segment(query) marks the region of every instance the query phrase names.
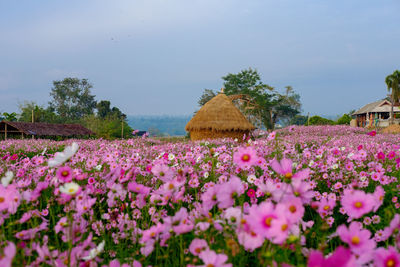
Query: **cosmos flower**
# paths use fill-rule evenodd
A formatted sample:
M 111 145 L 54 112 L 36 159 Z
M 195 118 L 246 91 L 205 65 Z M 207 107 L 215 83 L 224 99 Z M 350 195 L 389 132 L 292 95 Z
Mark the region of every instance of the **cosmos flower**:
M 357 219 L 361 217 L 365 214 L 370 212 L 373 208 L 375 204 L 375 199 L 373 195 L 365 193 L 364 191 L 358 190 L 345 190 L 343 196 L 341 200 L 341 204 L 345 211 L 349 217 L 349 218 L 353 218 Z
M 303 180 L 309 177 L 309 169 L 305 169 L 298 172 L 294 174 L 292 170 L 293 162 L 289 159 L 283 158 L 279 163 L 277 159 L 274 159 L 271 163 L 271 167 L 274 171 L 283 176 L 287 179 L 298 179 Z
M 209 249 L 207 242 L 203 239 L 200 239 L 197 238 L 193 239 L 189 247 L 189 250 L 193 255 L 198 256 L 199 256 L 201 252 Z
M 70 167 L 68 166 L 64 166 L 57 169 L 56 175 L 59 180 L 64 183 L 67 183 L 72 181 L 72 171 Z
M 14 176 L 14 173 L 11 171 L 7 171 L 5 174 L 5 176 L 1 178 L 1 184 L 5 187 L 7 187 L 10 183 L 12 180 Z
M 217 254 L 212 250 L 204 250 L 206 251 L 202 251 L 199 256 L 203 262 L 205 264 L 200 266 L 208 267 L 210 266 L 217 267 L 230 267 L 233 265 L 225 262 L 229 259 L 228 258 L 227 255 L 223 254 Z
M 337 228 L 337 232 L 341 240 L 349 245 L 351 251 L 358 255 L 368 254 L 372 252 L 375 248 L 376 244 L 374 240 L 370 239 L 371 234 L 369 230 L 363 229 L 361 223 L 354 221 L 353 220 L 348 229 L 345 225 L 341 225 Z
M 241 147 L 234 153 L 233 158 L 234 163 L 238 165 L 238 167 L 243 168 L 247 168 L 257 164 L 258 160 L 257 154 L 255 149 L 251 147 Z
M 67 146 L 64 150 L 63 152 L 59 152 L 55 153 L 54 158 L 49 160 L 48 162 L 48 166 L 52 167 L 56 167 L 59 166 L 65 162 L 70 158 L 78 151 L 79 147 L 79 145 L 78 144 L 74 142 L 71 146 Z
M 60 192 L 69 195 L 76 195 L 81 190 L 80 186 L 76 183 L 72 182 L 68 183 L 66 183 L 59 187 Z
M 389 245 L 388 249 L 382 248 L 382 247 L 375 250 L 374 263 L 376 267 L 399 267 L 400 265 L 400 255 L 397 250 L 393 247 Z
M 348 264 L 347 264 L 350 260 L 351 256 L 351 252 L 347 249 L 341 246 L 339 246 L 331 256 L 326 258 L 324 256 L 321 251 L 312 250 L 310 253 L 307 266 L 310 267 L 348 267 Z

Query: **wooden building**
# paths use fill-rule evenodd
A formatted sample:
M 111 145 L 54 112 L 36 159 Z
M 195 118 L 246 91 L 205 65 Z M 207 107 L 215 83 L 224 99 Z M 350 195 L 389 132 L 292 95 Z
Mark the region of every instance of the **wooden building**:
M 389 126 L 391 110 L 391 101 L 384 99 L 366 105 L 361 108 L 352 114 L 352 116 L 356 121 L 356 125 L 359 127 L 366 127 L 370 126 L 385 127 Z M 400 117 L 400 110 L 397 104 L 394 108 L 395 124 L 399 124 L 400 120 L 399 115 Z
M 35 122 L 35 123 L 26 122 L 22 122 L 0 121 L 0 134 L 6 139 L 10 137 L 20 136 L 21 138 L 28 137 L 54 137 L 58 136 L 67 137 L 81 137 L 85 136 L 94 135 L 95 133 L 79 124 L 55 124 Z

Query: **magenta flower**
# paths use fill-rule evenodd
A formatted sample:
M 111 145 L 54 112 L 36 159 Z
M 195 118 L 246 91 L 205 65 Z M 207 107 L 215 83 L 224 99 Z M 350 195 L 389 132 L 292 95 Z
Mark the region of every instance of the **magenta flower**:
M 281 210 L 283 212 L 290 223 L 296 223 L 303 217 L 304 213 L 305 210 L 302 202 L 299 198 L 295 197 L 287 197 L 283 203 L 279 203 L 276 208 L 277 210 Z
M 14 243 L 12 242 L 8 242 L 8 244 L 4 249 L 3 251 L 4 255 L 0 255 L 0 266 L 5 267 L 11 267 L 13 259 L 16 253 L 16 247 Z
M 217 254 L 213 251 L 211 250 L 208 250 L 201 252 L 199 256 L 202 260 L 204 263 L 205 264 L 200 266 L 208 267 L 210 266 L 217 267 L 230 267 L 233 265 L 229 263 L 224 263 L 227 261 L 228 257 L 224 254 Z
M 342 241 L 348 244 L 352 252 L 358 255 L 368 254 L 372 252 L 375 248 L 376 244 L 374 240 L 370 239 L 371 233 L 367 230 L 362 228 L 362 224 L 358 222 L 353 221 L 348 228 L 344 225 L 340 225 L 337 229 L 337 233 Z
M 370 136 L 376 136 L 377 132 L 373 130 L 373 131 L 366 133 Z
M 59 180 L 64 183 L 68 183 L 72 181 L 72 172 L 71 168 L 67 166 L 64 166 L 57 169 L 56 175 Z
M 174 175 L 174 173 L 167 165 L 163 164 L 160 164 L 153 166 L 151 170 L 152 173 L 161 180 L 165 182 L 166 182 L 172 179 Z
M 344 210 L 350 218 L 354 218 L 356 219 L 361 217 L 365 214 L 370 212 L 373 208 L 375 204 L 375 198 L 373 195 L 365 193 L 364 191 L 356 190 L 355 191 L 349 190 L 345 190 L 343 196 L 341 200 L 341 204 L 344 209 Z
M 252 231 L 261 236 L 267 238 L 271 238 L 273 233 L 271 232 L 272 222 L 278 218 L 274 205 L 270 202 L 265 201 L 258 205 L 253 205 L 250 209 L 246 221 L 250 225 L 251 231 Z
M 240 196 L 243 192 L 244 191 L 244 187 L 240 178 L 236 177 L 237 176 L 232 176 L 229 180 L 229 181 L 223 184 L 221 184 L 219 189 L 217 193 L 218 207 L 221 208 L 227 208 L 233 205 L 236 196 Z
M 199 256 L 201 252 L 209 249 L 207 242 L 203 239 L 201 239 L 195 238 L 191 243 L 189 247 L 189 250 L 193 255 L 198 256 Z
M 351 252 L 347 249 L 341 246 L 339 246 L 331 256 L 325 259 L 324 255 L 319 251 L 314 250 L 310 253 L 307 266 L 310 267 L 347 267 L 349 262 L 351 258 Z
M 289 159 L 283 158 L 279 164 L 278 159 L 274 159 L 271 163 L 271 168 L 276 172 L 279 174 L 283 175 L 286 179 L 301 179 L 301 180 L 305 179 L 309 177 L 309 169 L 305 169 L 298 172 L 294 174 L 292 168 L 292 161 Z
M 391 246 L 387 248 L 389 249 L 380 248 L 376 249 L 375 253 L 374 262 L 374 263 L 376 267 L 399 267 L 400 265 L 400 255 L 394 247 Z
M 234 163 L 235 163 L 241 168 L 247 168 L 257 164 L 258 160 L 257 154 L 255 149 L 251 147 L 240 147 L 237 152 L 234 153 L 233 158 Z

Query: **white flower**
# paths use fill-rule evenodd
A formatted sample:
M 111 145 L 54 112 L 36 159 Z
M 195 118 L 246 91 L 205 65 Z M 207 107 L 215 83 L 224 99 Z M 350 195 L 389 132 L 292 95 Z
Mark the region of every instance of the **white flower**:
M 169 155 L 168 153 L 168 159 L 171 161 L 175 159 L 175 158 L 174 154 L 170 153 Z
M 236 138 L 233 140 L 236 142 L 238 142 L 238 139 Z
M 205 177 L 203 178 L 208 178 L 209 177 L 209 173 L 206 171 L 203 176 Z
M 216 168 L 220 168 L 221 167 L 221 163 L 219 162 L 216 163 Z
M 208 146 L 209 144 L 208 140 L 207 142 L 206 140 L 205 145 Z
M 93 259 L 98 255 L 104 250 L 105 243 L 104 239 L 96 248 L 91 249 L 88 256 L 84 257 L 82 257 L 83 260 L 88 261 Z
M 312 159 L 309 163 L 309 167 L 312 167 L 314 165 L 314 161 Z
M 41 154 L 41 155 L 45 155 L 43 154 L 47 151 L 47 147 L 45 147 Z
M 330 167 L 333 169 L 337 169 L 339 167 L 338 164 L 334 164 Z
M 293 162 L 292 165 L 293 168 L 297 168 L 298 164 L 299 163 Z
M 102 167 L 102 165 L 100 164 L 95 167 L 95 168 L 97 171 L 101 171 Z
M 80 186 L 76 183 L 72 182 L 68 183 L 66 183 L 63 185 L 59 187 L 60 192 L 70 195 L 74 195 L 80 190 Z
M 343 151 L 347 148 L 345 147 L 341 147 L 340 150 Z
M 8 170 L 5 174 L 5 177 L 1 178 L 1 184 L 5 187 L 7 187 L 13 178 L 14 176 L 13 172 L 9 171 Z
M 368 178 L 365 176 L 364 176 L 360 177 L 361 182 L 362 181 L 364 181 Z
M 257 178 L 255 175 L 249 175 L 247 179 L 248 183 L 253 184 L 254 182 Z
M 74 142 L 71 146 L 67 146 L 64 150 L 63 152 L 59 152 L 55 153 L 54 158 L 49 160 L 48 162 L 48 166 L 52 167 L 56 167 L 59 166 L 65 162 L 70 158 L 78 151 L 79 147 L 79 145 L 78 144 Z
M 347 157 L 347 158 L 351 159 L 354 155 L 354 153 L 349 153 Z

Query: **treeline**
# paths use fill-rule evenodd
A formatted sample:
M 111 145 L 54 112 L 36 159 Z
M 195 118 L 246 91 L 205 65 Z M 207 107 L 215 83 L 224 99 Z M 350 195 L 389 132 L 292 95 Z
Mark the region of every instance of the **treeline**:
M 290 122 L 291 125 L 349 125 L 351 120 L 352 120 L 351 113 L 352 115 L 353 111 L 346 114 L 344 114 L 336 120 L 333 120 L 322 117 L 317 115 L 309 117 L 307 116 L 301 115 L 297 115 L 292 118 Z
M 50 93 L 51 100 L 49 101 L 48 106 L 43 106 L 31 101 L 26 101 L 19 106 L 20 111 L 19 114 L 15 113 L 4 113 L 0 115 L 0 120 L 28 122 L 65 123 L 76 123 L 81 124 L 96 133 L 97 137 L 112 139 L 113 138 L 124 138 L 132 136 L 132 129 L 127 122 L 127 116 L 117 107 L 112 107 L 110 101 L 106 100 L 96 101 L 95 96 L 91 92 L 93 85 L 86 79 L 70 78 L 66 78 L 60 81 L 54 81 Z

